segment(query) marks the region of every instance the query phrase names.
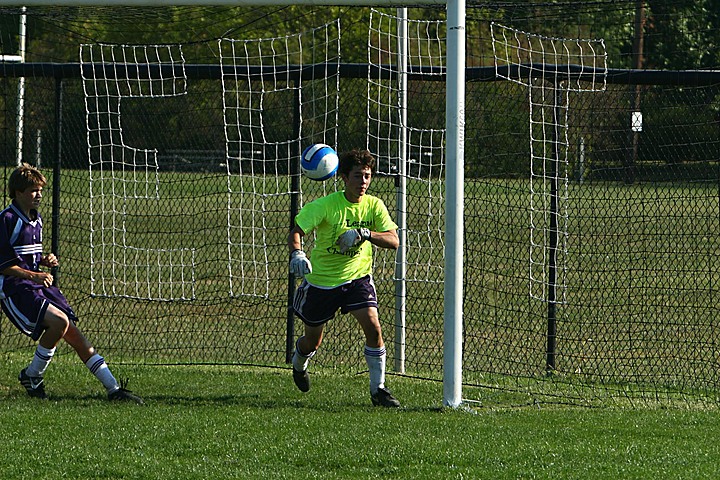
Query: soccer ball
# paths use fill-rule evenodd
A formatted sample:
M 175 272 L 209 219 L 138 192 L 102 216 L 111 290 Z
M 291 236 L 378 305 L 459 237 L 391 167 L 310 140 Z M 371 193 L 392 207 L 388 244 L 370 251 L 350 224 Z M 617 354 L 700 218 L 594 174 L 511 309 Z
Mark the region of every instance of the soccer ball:
M 339 161 L 336 151 L 331 147 L 325 144 L 318 143 L 308 147 L 303 150 L 300 164 L 302 172 L 309 178 L 316 181 L 323 181 L 329 179 L 337 172 Z

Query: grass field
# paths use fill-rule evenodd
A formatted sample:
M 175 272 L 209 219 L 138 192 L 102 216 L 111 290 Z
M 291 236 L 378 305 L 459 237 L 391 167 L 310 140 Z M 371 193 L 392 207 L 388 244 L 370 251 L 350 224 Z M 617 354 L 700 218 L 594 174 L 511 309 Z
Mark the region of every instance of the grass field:
M 52 364 L 46 378 L 51 399 L 44 402 L 27 397 L 15 378 L 27 359 L 8 354 L 0 369 L 0 418 L 4 437 L 0 445 L 0 471 L 3 479 L 56 478 L 81 479 L 357 479 L 380 478 L 413 479 L 605 479 L 609 478 L 642 479 L 716 478 L 718 470 L 720 419 L 716 411 L 669 409 L 590 409 L 548 405 L 540 407 L 490 408 L 477 405 L 455 409 L 441 408 L 442 384 L 392 375 L 387 383 L 404 404 L 398 411 L 373 408 L 366 393 L 367 375 L 314 375 L 312 390 L 304 395 L 295 389 L 288 369 L 232 366 L 113 367 L 118 375 L 132 378 L 129 387 L 146 398 L 145 405 L 108 403 L 98 383 L 71 355 L 62 355 Z

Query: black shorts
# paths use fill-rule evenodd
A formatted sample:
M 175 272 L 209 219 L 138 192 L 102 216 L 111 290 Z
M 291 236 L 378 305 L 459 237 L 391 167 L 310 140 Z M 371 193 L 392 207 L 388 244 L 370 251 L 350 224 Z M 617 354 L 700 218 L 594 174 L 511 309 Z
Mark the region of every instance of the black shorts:
M 360 309 L 378 306 L 375 286 L 372 277 L 369 275 L 340 286 L 328 289 L 316 287 L 304 280 L 296 291 L 293 304 L 294 313 L 306 324 L 310 326 L 319 326 L 325 324 L 333 318 L 339 308 L 343 314 Z

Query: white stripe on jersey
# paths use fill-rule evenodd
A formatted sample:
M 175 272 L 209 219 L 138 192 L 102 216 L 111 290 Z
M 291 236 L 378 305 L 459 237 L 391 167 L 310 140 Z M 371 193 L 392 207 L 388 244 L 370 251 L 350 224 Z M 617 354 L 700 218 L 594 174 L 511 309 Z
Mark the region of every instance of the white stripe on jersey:
M 21 245 L 14 247 L 15 252 L 19 255 L 26 255 L 31 254 L 42 253 L 42 248 L 43 248 L 41 243 L 37 243 L 30 245 Z
M 23 227 L 24 223 L 21 216 L 16 223 L 14 227 L 13 231 L 10 237 L 10 245 L 14 244 L 18 237 Z

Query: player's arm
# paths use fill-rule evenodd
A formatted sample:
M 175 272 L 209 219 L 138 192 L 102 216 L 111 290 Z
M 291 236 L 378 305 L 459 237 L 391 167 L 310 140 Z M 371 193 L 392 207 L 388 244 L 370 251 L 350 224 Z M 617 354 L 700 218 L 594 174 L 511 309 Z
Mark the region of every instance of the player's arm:
M 304 231 L 300 227 L 296 226 L 289 232 L 288 243 L 288 247 L 291 254 L 294 250 L 302 249 L 302 238 L 304 235 Z
M 7 276 L 14 276 L 23 279 L 29 280 L 37 284 L 40 284 L 46 287 L 52 286 L 53 280 L 53 276 L 49 273 L 41 271 L 34 271 L 25 269 L 17 265 L 12 265 L 2 270 L 0 273 Z
M 302 238 L 304 235 L 304 231 L 296 225 L 290 232 L 288 239 L 288 245 L 290 253 L 290 257 L 289 268 L 290 272 L 298 278 L 302 278 L 307 274 L 312 272 L 312 267 L 310 262 L 302 248 Z
M 394 250 L 398 248 L 399 244 L 399 238 L 397 234 L 397 230 L 391 230 L 383 232 L 370 232 L 369 242 L 378 247 L 392 249 Z
M 18 265 L 20 261 L 8 241 L 4 241 L 6 237 L 4 233 L 6 229 L 2 228 L 0 234 L 0 274 L 7 276 L 13 276 L 21 279 L 28 280 L 34 283 L 48 287 L 52 285 L 54 280 L 53 275 L 47 272 L 31 270 L 24 268 Z

